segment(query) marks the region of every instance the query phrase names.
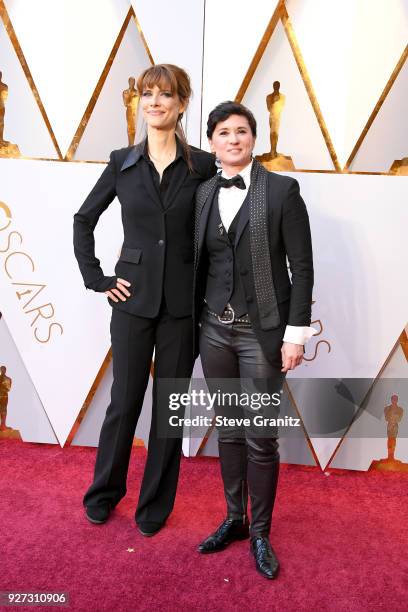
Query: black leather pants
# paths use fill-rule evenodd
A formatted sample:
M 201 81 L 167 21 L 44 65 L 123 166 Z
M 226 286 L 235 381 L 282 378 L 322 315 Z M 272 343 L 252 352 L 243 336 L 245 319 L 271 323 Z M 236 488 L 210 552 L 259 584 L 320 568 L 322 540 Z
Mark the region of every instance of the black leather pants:
M 218 426 L 220 463 L 229 518 L 240 519 L 246 516 L 248 488 L 251 501 L 251 520 L 250 535 L 269 535 L 279 472 L 279 460 L 277 428 L 255 426 Z M 219 322 L 217 318 L 205 311 L 200 323 L 200 353 L 204 373 L 210 392 L 222 391 L 232 393 L 244 393 L 255 398 L 253 394 L 266 393 L 270 395 L 279 391 L 282 387 L 284 375 L 279 369 L 281 337 L 275 345 L 280 348 L 273 365 L 267 359 L 250 325 L 237 323 L 229 325 Z M 229 408 L 215 404 L 215 414 L 223 416 L 246 417 L 250 413 L 239 404 Z M 278 407 L 261 407 L 255 412 L 267 418 L 278 417 Z M 283 335 L 283 330 L 277 330 L 277 334 Z

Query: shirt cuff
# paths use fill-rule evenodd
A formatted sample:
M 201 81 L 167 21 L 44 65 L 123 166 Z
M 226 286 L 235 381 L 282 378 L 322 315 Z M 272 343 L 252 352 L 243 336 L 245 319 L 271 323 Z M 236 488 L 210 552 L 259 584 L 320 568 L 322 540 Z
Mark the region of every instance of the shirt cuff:
M 287 342 L 300 345 L 304 345 L 312 336 L 318 333 L 316 329 L 312 327 L 307 327 L 295 326 L 287 325 L 283 339 L 283 342 Z

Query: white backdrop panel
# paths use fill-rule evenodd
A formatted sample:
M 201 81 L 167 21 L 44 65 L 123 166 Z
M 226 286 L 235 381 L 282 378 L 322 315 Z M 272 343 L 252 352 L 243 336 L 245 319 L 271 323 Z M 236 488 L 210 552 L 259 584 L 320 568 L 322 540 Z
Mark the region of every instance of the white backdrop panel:
M 3 316 L 0 320 L 0 364 L 7 367 L 6 375 L 12 379 L 12 385 L 9 393 L 6 424 L 19 432 L 23 441 L 30 442 L 58 444 L 58 441 L 42 405 L 32 381 L 25 367 L 18 350 L 9 331 Z
M 98 387 L 94 397 L 89 406 L 85 416 L 72 442 L 72 445 L 87 446 L 98 446 L 99 435 L 106 411 L 110 401 L 110 394 L 113 378 L 112 361 L 108 367 Z M 135 432 L 135 437 L 142 439 L 146 448 L 148 447 L 149 434 L 150 430 L 152 392 L 152 379 L 150 375 L 141 413 Z
M 285 102 L 281 115 L 278 150 L 282 154 L 291 156 L 296 169 L 326 169 L 333 170 L 333 163 L 326 145 L 315 114 L 283 27 L 279 21 L 262 57 L 242 101 L 255 115 L 258 125 L 258 135 L 254 151 L 255 155 L 270 152 L 270 140 L 269 113 L 266 106 L 266 96 L 273 91 L 273 81 L 280 81 L 280 93 L 285 96 Z
M 401 387 L 399 381 L 392 381 L 387 389 L 384 380 L 389 379 L 406 379 L 408 374 L 408 363 L 400 346 L 398 345 L 384 371 L 378 383 L 376 382 L 373 388 L 374 390 L 364 412 L 350 431 L 350 435 L 346 436 L 338 450 L 330 466 L 336 468 L 366 470 L 370 467 L 372 461 L 387 457 L 387 426 L 383 412 L 385 406 L 390 404 L 390 396 L 394 393 L 400 396 L 398 404 L 402 406 L 404 410 L 403 420 L 408 419 L 408 406 L 404 404 L 406 384 Z M 395 458 L 408 464 L 408 439 L 400 436 L 397 440 Z M 378 438 L 370 437 L 358 437 L 358 433 L 363 431 L 378 432 Z
M 302 173 L 293 175 L 299 182 L 310 215 L 315 267 L 315 285 L 313 295 L 312 319 L 320 319 L 324 325 L 324 334 L 311 339 L 306 347 L 309 353 L 323 337 L 331 343 L 331 352 L 327 353 L 326 346 L 319 345 L 316 360 L 301 365 L 292 375 L 296 377 L 329 377 L 372 378 L 376 376 L 405 325 L 407 317 L 408 284 L 400 281 L 406 277 L 406 261 L 403 255 L 406 243 L 406 195 L 408 187 L 408 177 L 400 177 Z
M 83 135 L 75 155 L 75 159 L 92 160 L 109 160 L 109 154 L 113 149 L 128 146 L 126 111 L 122 99 L 122 91 L 128 88 L 128 79 L 132 76 L 137 78 L 140 73 L 151 64 L 134 20 L 131 19 L 99 97 Z M 135 142 L 141 139 L 141 123 L 139 119 Z M 141 118 L 141 108 L 137 117 Z
M 276 0 L 257 0 L 251 3 L 244 0 L 207 0 L 206 5 L 205 44 L 204 49 L 202 119 L 202 148 L 208 149 L 206 133 L 206 123 L 209 112 L 219 103 L 226 100 L 234 100 L 271 17 L 278 3 Z
M 18 145 L 21 155 L 29 157 L 37 157 L 58 158 L 58 155 L 34 97 L 17 56 L 7 35 L 3 24 L 0 19 L 0 70 L 2 74 L 2 80 L 8 87 L 8 98 L 6 102 L 4 139 Z
M 14 340 L 60 442 L 64 443 L 109 347 L 109 326 L 110 308 L 104 295 L 85 290 L 73 253 L 72 240 L 72 218 L 103 169 L 103 165 L 11 160 L 0 160 L 1 200 L 8 205 L 12 213 L 12 223 L 0 235 L 0 266 L 1 307 Z M 96 251 L 104 266 L 105 273 L 111 275 L 122 241 L 122 233 L 119 205 L 113 203 L 102 217 L 96 232 Z M 12 280 L 27 283 L 40 283 L 47 285 L 28 307 L 23 308 L 31 295 L 18 299 L 16 289 L 21 292 L 26 288 L 12 285 Z M 56 314 L 48 320 L 40 319 L 31 326 L 37 312 L 28 313 L 29 308 L 51 303 Z M 9 279 L 4 268 L 7 255 L 20 250 L 32 258 L 35 266 L 34 273 L 28 258 L 20 255 L 11 257 L 8 262 L 13 279 Z M 49 343 L 39 343 L 33 335 L 37 325 L 40 338 L 46 340 L 48 327 L 52 321 L 63 326 L 62 336 L 59 327 L 53 327 Z M 5 226 L 5 217 L 1 210 L 0 228 Z M 11 231 L 19 232 L 21 238 L 15 235 L 8 239 Z M 49 316 L 52 312 L 48 306 L 44 313 Z
M 1 160 L 0 173 L 3 200 L 12 209 L 12 224 L 2 235 L 2 251 L 7 247 L 7 234 L 14 229 L 23 236 L 23 246 L 16 235 L 2 258 L 3 310 L 17 345 L 60 440 L 65 439 L 105 355 L 109 344 L 108 333 L 109 308 L 102 296 L 84 290 L 72 251 L 71 240 L 72 216 L 102 170 L 100 165 Z M 296 376 L 331 377 L 375 377 L 406 322 L 407 285 L 400 282 L 405 270 L 404 260 L 395 258 L 395 252 L 402 252 L 405 244 L 405 196 L 408 179 L 404 177 L 378 177 L 312 174 L 298 174 L 302 193 L 309 209 L 314 245 L 316 276 L 314 308 L 325 325 L 325 335 L 332 347 L 331 353 L 320 351 L 313 362 L 306 363 L 296 370 Z M 30 324 L 34 315 L 25 312 L 4 270 L 4 260 L 9 252 L 23 249 L 35 260 L 36 272 L 31 275 L 26 259 L 14 257 L 12 273 L 16 278 L 22 265 L 19 282 L 40 282 L 48 285 L 41 295 L 41 304 L 52 302 L 55 309 L 55 319 L 64 326 L 63 336 L 56 328 L 52 343 L 40 344 L 35 340 Z M 107 274 L 111 274 L 121 243 L 122 232 L 118 206 L 112 205 L 102 218 L 97 230 L 97 252 L 101 257 Z M 67 368 L 75 362 L 78 374 L 74 386 L 67 375 Z M 27 205 L 26 185 L 30 185 L 30 206 Z M 389 316 L 391 295 L 393 316 Z M 311 349 L 318 339 L 311 339 Z M 19 180 L 23 171 L 25 182 Z
M 333 0 L 288 0 L 286 5 L 304 60 L 341 165 L 345 163 L 367 121 L 407 42 L 408 24 L 408 6 L 406 0 L 394 0 L 387 2 L 380 0 L 344 0 L 340 2 Z
M 408 156 L 408 122 L 406 118 L 406 108 L 408 104 L 408 63 L 406 60 L 404 65 L 381 107 L 381 108 L 363 141 L 350 167 L 351 171 L 388 172 L 394 161 Z
M 202 79 L 204 0 L 171 0 L 157 0 L 153 6 L 151 0 L 135 0 L 132 4 L 148 44 L 155 63 L 171 63 L 181 66 L 188 72 L 191 79 L 193 94 L 187 113 L 186 131 L 189 142 L 195 146 L 200 146 L 201 95 Z
M 71 0 L 67 2 L 63 0 L 37 0 L 31 3 L 24 0 L 6 0 L 5 3 L 18 38 L 27 60 L 35 82 L 63 154 L 66 152 L 77 128 L 108 58 L 130 6 L 129 0 Z

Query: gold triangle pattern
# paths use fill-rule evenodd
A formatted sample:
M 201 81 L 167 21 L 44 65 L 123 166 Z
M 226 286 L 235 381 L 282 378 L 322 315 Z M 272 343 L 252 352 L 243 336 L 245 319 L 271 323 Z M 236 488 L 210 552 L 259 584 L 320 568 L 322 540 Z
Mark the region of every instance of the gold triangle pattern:
M 130 21 L 134 19 L 137 28 L 150 61 L 154 64 L 153 58 L 142 31 L 140 24 L 132 7 L 131 7 L 126 16 L 110 54 L 86 109 L 64 158 L 67 161 L 71 161 L 74 156 L 99 97 L 119 48 L 121 44 Z
M 368 132 L 379 112 L 387 96 L 398 76 L 401 70 L 404 65 L 408 55 L 408 45 L 407 45 L 398 61 L 373 110 L 356 143 L 343 169 L 343 171 L 347 172 L 363 142 Z M 376 174 L 392 174 L 388 172 L 382 173 L 373 173 Z M 372 173 L 368 173 L 358 172 L 358 174 L 374 174 Z
M 303 58 L 287 11 L 283 0 L 278 4 L 272 16 L 253 58 L 239 90 L 235 98 L 236 102 L 241 102 L 246 92 L 271 38 L 279 21 L 281 21 L 283 26 L 291 48 L 302 79 L 314 112 L 332 161 L 335 171 L 341 172 L 341 168 L 328 130 L 326 125 Z M 334 172 L 334 170 L 327 170 L 321 172 Z M 312 173 L 315 170 L 307 170 Z
M 336 152 L 322 114 L 285 5 L 285 0 L 280 0 L 268 24 L 236 97 L 237 102 L 242 99 L 256 69 L 279 21 L 283 26 L 308 95 L 335 168 L 335 170 L 300 170 L 300 172 L 308 172 L 393 175 L 389 172 L 351 172 L 349 167 L 401 70 L 408 56 L 408 45 L 404 50 L 352 151 L 344 167 L 340 167 Z M 130 20 L 134 19 L 150 61 L 155 64 L 136 14 L 131 6 L 128 12 L 97 84 L 65 156 L 61 152 L 46 111 L 6 8 L 4 0 L 0 0 L 0 17 L 31 89 L 60 161 L 78 163 L 73 158 L 107 77 Z M 109 350 L 102 364 L 66 441 L 66 445 L 71 444 L 111 360 L 111 351 Z M 381 375 L 397 345 L 400 344 L 408 361 L 408 335 L 403 331 L 378 374 L 373 384 Z M 319 462 L 309 437 L 301 420 L 311 452 L 318 466 Z M 328 464 L 332 461 L 347 434 L 352 422 L 330 458 Z M 208 431 L 198 452 L 202 450 L 211 432 Z M 292 402 L 299 416 L 300 414 L 292 397 Z M 153 375 L 153 364 L 151 372 Z
M 402 333 L 394 344 L 389 354 L 381 367 L 374 380 L 371 384 L 360 405 L 349 425 L 344 432 L 342 436 L 329 459 L 326 467 L 329 467 L 336 455 L 344 441 L 353 424 L 361 413 L 365 408 L 370 397 L 373 388 L 377 382 L 380 378 L 392 357 L 396 349 L 400 346 L 401 339 Z
M 63 157 L 45 109 L 25 57 L 16 35 L 14 28 L 12 24 L 5 5 L 4 0 L 0 0 L 0 18 L 2 21 L 19 61 L 34 97 L 41 113 L 43 119 L 51 138 L 59 159 L 61 161 Z

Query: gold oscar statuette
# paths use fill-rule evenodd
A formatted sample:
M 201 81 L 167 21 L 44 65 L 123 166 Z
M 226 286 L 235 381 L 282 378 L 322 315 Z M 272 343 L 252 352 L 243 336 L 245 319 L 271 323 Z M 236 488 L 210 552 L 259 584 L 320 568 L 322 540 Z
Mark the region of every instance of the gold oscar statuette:
M 387 423 L 387 458 L 380 459 L 372 462 L 370 469 L 374 469 L 382 471 L 408 471 L 408 464 L 401 461 L 395 458 L 395 452 L 398 433 L 398 427 L 401 420 L 402 420 L 404 411 L 402 407 L 398 405 L 398 396 L 394 394 L 391 397 L 391 404 L 384 408 L 384 416 Z
M 408 157 L 406 157 L 399 160 L 395 160 L 392 165 L 389 171 L 390 174 L 397 175 L 408 176 Z
M 21 439 L 20 433 L 12 428 L 6 425 L 8 402 L 9 393 L 11 389 L 12 383 L 12 379 L 6 375 L 6 366 L 2 365 L 0 368 L 0 439 L 9 438 L 14 438 Z
M 129 88 L 123 91 L 122 96 L 124 105 L 126 109 L 127 135 L 128 133 L 128 145 L 133 147 L 136 133 L 136 122 L 139 99 L 137 91 L 135 87 L 135 77 L 129 77 L 128 82 Z
M 20 152 L 18 146 L 8 141 L 4 140 L 4 135 L 5 115 L 6 103 L 8 96 L 8 87 L 2 80 L 2 73 L 0 70 L 0 157 L 20 157 Z
M 281 116 L 285 104 L 286 96 L 280 92 L 280 82 L 276 80 L 273 84 L 273 90 L 266 98 L 266 104 L 269 115 L 270 137 L 270 151 L 255 158 L 262 163 L 267 170 L 271 171 L 280 170 L 285 171 L 296 170 L 291 157 L 278 153 L 277 149 L 280 127 Z

